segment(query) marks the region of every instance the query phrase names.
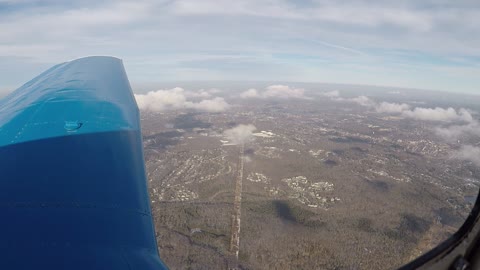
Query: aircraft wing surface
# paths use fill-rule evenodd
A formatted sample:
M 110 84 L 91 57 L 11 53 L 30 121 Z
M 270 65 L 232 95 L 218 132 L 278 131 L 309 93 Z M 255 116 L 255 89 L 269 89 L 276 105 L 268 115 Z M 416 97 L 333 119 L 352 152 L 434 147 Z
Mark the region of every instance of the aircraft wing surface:
M 139 114 L 121 59 L 100 56 L 79 59 L 54 66 L 7 96 L 0 103 L 0 269 L 144 269 L 167 269 L 159 258 L 146 183 Z

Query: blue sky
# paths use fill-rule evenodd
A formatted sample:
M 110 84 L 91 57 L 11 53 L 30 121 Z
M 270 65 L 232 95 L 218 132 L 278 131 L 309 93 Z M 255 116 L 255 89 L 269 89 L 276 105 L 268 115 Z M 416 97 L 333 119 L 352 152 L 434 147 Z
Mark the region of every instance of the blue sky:
M 480 1 L 416 0 L 396 1 L 310 0 L 298 1 L 276 0 L 247 0 L 243 1 L 215 0 L 60 1 L 0 0 L 0 92 L 14 89 L 54 64 L 89 55 L 112 55 L 123 59 L 131 84 L 170 81 L 227 80 L 244 81 L 292 81 L 379 85 L 427 89 L 480 94 Z

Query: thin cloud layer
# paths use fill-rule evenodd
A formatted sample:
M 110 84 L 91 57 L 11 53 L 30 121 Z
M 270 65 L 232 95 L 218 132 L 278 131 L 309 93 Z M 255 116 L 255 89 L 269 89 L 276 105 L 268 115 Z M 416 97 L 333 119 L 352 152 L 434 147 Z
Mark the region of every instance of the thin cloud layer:
M 0 80 L 4 86 L 13 89 L 51 65 L 83 56 L 113 53 L 124 60 L 131 81 L 137 83 L 152 82 L 160 78 L 174 78 L 179 81 L 211 80 L 328 81 L 355 84 L 372 84 L 471 92 L 478 93 L 480 40 L 477 27 L 480 23 L 479 6 L 475 1 L 430 1 L 426 5 L 413 0 L 400 1 L 339 1 L 323 0 L 307 1 L 283 0 L 249 0 L 239 1 L 217 0 L 179 0 L 65 1 L 2 0 L 0 11 L 0 71 Z M 147 39 L 151 42 L 138 42 Z
M 305 90 L 300 88 L 295 88 L 285 85 L 273 85 L 266 87 L 265 91 L 260 92 L 255 89 L 249 89 L 241 93 L 240 96 L 242 98 L 269 98 L 292 99 L 308 99 L 305 95 Z
M 320 94 L 326 97 L 333 98 L 339 97 L 340 96 L 340 92 L 338 90 L 332 91 L 331 91 Z
M 183 88 L 177 87 L 172 89 L 164 90 L 151 91 L 146 94 L 135 94 L 135 99 L 140 110 L 157 112 L 178 109 L 192 109 L 209 112 L 222 112 L 229 108 L 229 104 L 222 98 L 218 97 L 211 99 L 206 99 L 196 102 L 188 101 L 186 96 L 192 97 L 194 92 L 185 91 Z M 194 95 L 196 98 L 205 97 L 204 92 L 201 91 Z
M 448 141 L 453 142 L 457 141 L 461 139 L 465 136 L 476 136 L 480 137 L 480 124 L 476 121 L 474 121 L 466 125 L 453 125 L 445 127 L 438 127 L 435 129 L 435 133 L 439 136 Z
M 454 152 L 452 156 L 456 159 L 470 161 L 477 166 L 480 166 L 480 147 L 478 147 L 470 145 L 464 145 L 458 150 Z
M 202 89 L 201 89 L 197 91 L 185 91 L 185 93 L 186 97 L 197 98 L 209 98 L 213 95 L 209 91 Z
M 250 124 L 247 125 L 241 124 L 233 128 L 229 129 L 228 129 L 224 131 L 224 135 L 231 143 L 236 144 L 244 144 L 249 142 L 254 139 L 253 138 L 253 133 L 256 129 L 256 127 Z
M 225 15 L 269 17 L 271 18 L 303 20 L 307 21 L 312 20 L 322 22 L 339 23 L 343 24 L 360 25 L 366 27 L 377 27 L 383 25 L 392 25 L 417 31 L 426 31 L 432 28 L 434 22 L 432 17 L 423 12 L 409 10 L 399 6 L 395 7 L 366 7 L 353 2 L 351 3 L 332 5 L 327 1 L 315 1 L 319 4 L 301 8 L 302 5 L 295 5 L 290 1 L 255 1 L 249 0 L 238 3 L 233 3 L 227 0 L 211 0 L 205 1 L 183 0 L 181 1 L 176 1 L 173 6 L 175 12 L 184 15 Z

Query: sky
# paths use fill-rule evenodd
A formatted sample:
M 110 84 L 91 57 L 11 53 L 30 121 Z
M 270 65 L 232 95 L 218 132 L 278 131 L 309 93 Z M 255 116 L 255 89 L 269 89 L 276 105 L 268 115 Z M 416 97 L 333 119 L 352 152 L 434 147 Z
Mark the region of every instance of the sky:
M 160 0 L 112 1 L 0 0 L 0 93 L 15 89 L 54 64 L 90 55 L 111 55 L 123 59 L 131 84 L 172 81 L 275 81 L 318 82 L 375 85 L 429 89 L 463 93 L 480 94 L 480 4 L 478 0 L 455 1 L 445 0 L 406 1 L 302 0 Z

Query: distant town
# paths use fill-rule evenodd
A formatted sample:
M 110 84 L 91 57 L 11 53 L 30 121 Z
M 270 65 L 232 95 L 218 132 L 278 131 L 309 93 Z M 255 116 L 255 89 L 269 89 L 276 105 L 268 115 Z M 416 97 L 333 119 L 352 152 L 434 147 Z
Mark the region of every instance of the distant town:
M 419 99 L 420 94 L 379 91 L 361 96 L 356 91 L 320 90 L 311 91 L 278 85 L 264 90 L 251 89 L 244 91 L 170 89 L 137 96 L 141 112 L 144 148 L 151 201 L 161 257 L 171 269 L 375 269 L 396 268 L 429 250 L 456 231 L 468 215 L 475 200 L 480 182 L 480 172 L 477 161 L 468 154 L 468 150 L 475 151 L 478 140 L 474 131 L 477 126 L 475 108 L 453 104 L 451 111 L 441 102 Z M 184 96 L 180 104 L 155 104 L 155 94 Z

